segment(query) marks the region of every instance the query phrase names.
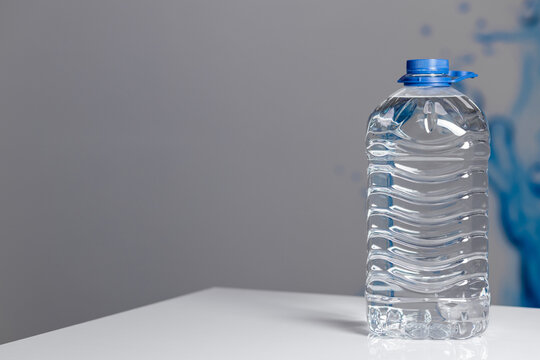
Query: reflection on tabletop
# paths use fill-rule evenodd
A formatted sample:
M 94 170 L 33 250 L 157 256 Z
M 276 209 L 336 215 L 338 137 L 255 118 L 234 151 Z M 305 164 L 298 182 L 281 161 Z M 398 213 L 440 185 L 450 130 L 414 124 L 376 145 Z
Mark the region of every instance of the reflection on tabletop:
M 483 360 L 488 358 L 488 353 L 486 340 L 481 337 L 477 337 L 466 340 L 411 340 L 401 339 L 383 338 L 370 335 L 368 339 L 369 359 L 379 359 L 406 360 L 410 359 L 419 360 L 448 360 Z

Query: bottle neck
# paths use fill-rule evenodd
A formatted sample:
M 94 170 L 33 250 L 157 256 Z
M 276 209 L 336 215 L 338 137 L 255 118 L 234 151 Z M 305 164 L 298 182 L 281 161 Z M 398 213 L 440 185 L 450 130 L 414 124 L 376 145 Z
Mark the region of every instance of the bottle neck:
M 450 86 L 403 86 L 403 87 L 390 96 L 393 97 L 446 97 L 461 96 L 465 96 L 464 94 L 454 88 Z
M 467 79 L 477 77 L 477 74 L 472 72 L 460 71 L 436 72 L 421 72 L 417 71 L 415 72 L 410 72 L 399 79 L 397 83 L 403 83 L 407 86 L 425 86 L 444 87 L 449 86 L 454 83 Z
M 451 83 L 451 78 L 448 74 L 442 73 L 428 73 L 424 74 L 407 74 L 398 80 L 406 86 L 417 87 L 449 87 Z

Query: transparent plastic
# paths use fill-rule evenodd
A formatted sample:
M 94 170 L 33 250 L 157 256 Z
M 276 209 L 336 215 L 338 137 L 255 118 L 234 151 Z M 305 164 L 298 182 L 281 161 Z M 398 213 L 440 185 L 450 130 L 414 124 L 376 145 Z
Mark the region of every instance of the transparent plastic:
M 490 152 L 489 129 L 482 112 L 468 97 L 451 87 L 406 87 L 392 95 L 373 111 L 369 119 L 366 136 L 366 149 L 369 162 L 368 171 L 367 219 L 368 227 L 368 251 L 366 294 L 369 328 L 372 333 L 383 336 L 422 339 L 464 339 L 483 333 L 488 325 L 490 297 L 488 281 L 488 184 L 487 169 Z

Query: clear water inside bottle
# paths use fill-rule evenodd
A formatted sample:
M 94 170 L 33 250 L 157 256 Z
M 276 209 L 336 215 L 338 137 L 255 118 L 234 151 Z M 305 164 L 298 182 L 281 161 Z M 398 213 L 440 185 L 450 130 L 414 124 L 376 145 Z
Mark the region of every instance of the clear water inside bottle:
M 451 87 L 407 87 L 398 91 L 377 107 L 370 117 L 366 137 L 368 161 L 368 251 L 366 297 L 368 308 L 368 323 L 372 333 L 392 337 L 447 339 L 467 338 L 484 332 L 488 322 L 490 297 L 488 281 L 488 183 L 487 168 L 490 152 L 488 127 L 482 112 L 468 97 Z

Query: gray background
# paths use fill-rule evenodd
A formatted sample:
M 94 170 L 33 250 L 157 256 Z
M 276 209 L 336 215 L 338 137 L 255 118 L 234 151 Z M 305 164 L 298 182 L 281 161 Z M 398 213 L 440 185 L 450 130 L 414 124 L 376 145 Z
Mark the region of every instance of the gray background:
M 80 322 L 207 287 L 219 285 L 285 290 L 355 294 L 361 292 L 365 278 L 364 171 L 363 133 L 369 112 L 396 88 L 407 58 L 451 56 L 474 44 L 467 19 L 456 14 L 456 1 L 216 1 L 2 0 L 0 10 L 0 343 Z M 490 262 L 495 303 L 514 281 L 515 254 L 501 239 L 499 225 L 492 221 Z M 474 66 L 482 75 L 475 84 L 486 89 L 495 108 L 505 106 L 505 90 L 489 93 L 496 85 L 490 74 L 498 73 L 498 64 L 480 59 Z M 428 39 L 418 32 L 426 18 L 442 13 L 437 32 Z M 501 20 L 508 9 L 502 1 L 490 3 L 490 18 Z M 498 61 L 513 62 L 511 53 L 502 53 Z M 510 80 L 517 70 L 509 68 L 501 81 Z

